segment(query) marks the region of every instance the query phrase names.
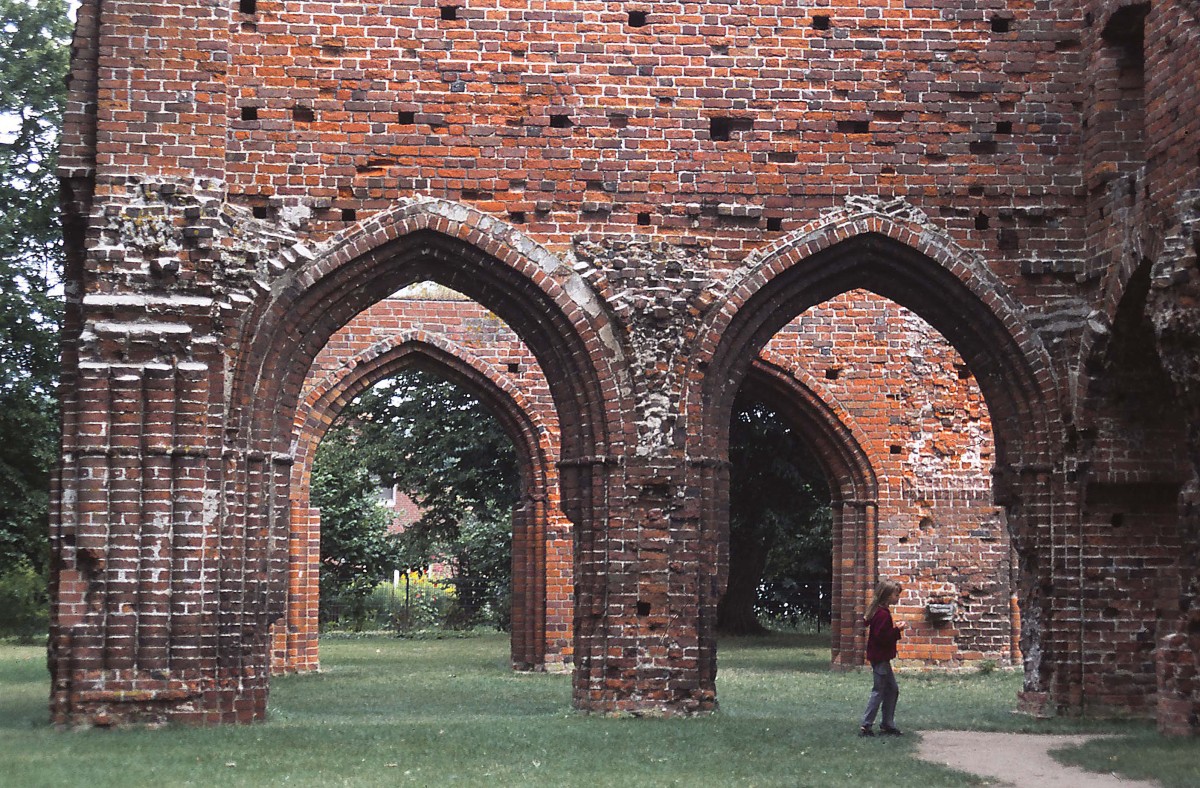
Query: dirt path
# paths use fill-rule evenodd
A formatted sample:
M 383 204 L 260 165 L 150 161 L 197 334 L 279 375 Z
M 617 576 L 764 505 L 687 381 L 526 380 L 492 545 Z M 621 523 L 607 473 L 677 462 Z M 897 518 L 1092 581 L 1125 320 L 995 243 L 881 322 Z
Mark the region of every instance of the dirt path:
M 1106 788 L 1110 786 L 1143 786 L 1150 788 L 1158 783 L 1123 779 L 1112 775 L 1090 772 L 1061 764 L 1049 756 L 1048 750 L 1079 744 L 1097 737 L 1085 735 L 1040 735 L 959 731 L 922 731 L 917 755 L 924 760 L 948 765 L 953 768 L 996 780 L 995 785 L 1007 785 L 1019 788 Z

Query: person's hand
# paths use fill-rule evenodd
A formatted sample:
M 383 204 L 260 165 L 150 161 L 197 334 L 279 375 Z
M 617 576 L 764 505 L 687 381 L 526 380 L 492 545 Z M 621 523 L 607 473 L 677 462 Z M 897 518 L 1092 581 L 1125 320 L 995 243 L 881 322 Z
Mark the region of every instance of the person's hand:
M 902 631 L 906 629 L 907 625 L 906 621 L 898 621 L 895 625 L 898 630 Z

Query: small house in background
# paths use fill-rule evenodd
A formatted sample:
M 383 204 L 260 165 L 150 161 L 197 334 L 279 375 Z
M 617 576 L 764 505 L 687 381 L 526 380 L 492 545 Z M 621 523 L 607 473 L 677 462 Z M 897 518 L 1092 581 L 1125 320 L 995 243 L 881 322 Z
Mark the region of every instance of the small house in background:
M 401 534 L 422 516 L 422 511 L 419 505 L 396 485 L 378 487 L 380 503 L 394 513 L 388 529 L 388 534 Z M 453 566 L 446 562 L 435 562 L 426 567 L 426 576 L 433 580 L 443 580 L 454 576 Z M 403 575 L 402 570 L 398 569 L 394 573 L 393 583 L 398 585 Z

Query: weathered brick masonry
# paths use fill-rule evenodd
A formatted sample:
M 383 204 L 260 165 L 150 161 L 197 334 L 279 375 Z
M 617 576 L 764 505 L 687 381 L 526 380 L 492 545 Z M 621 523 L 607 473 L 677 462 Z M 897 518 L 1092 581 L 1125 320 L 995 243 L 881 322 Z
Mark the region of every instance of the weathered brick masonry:
M 795 417 L 793 422 L 818 453 L 839 501 L 856 500 L 872 509 L 871 526 L 863 536 L 838 530 L 834 611 L 834 663 L 855 666 L 863 662 L 863 601 L 876 574 L 900 579 L 908 587 L 904 613 L 913 623 L 903 645 L 902 659 L 928 665 L 954 665 L 981 657 L 1008 663 L 1015 654 L 1009 541 L 990 491 L 991 430 L 986 407 L 962 360 L 928 324 L 885 299 L 857 290 L 814 308 L 782 329 L 760 354 L 760 367 L 751 382 L 759 396 Z M 451 291 L 423 288 L 375 303 L 332 336 L 310 368 L 297 414 L 287 620 L 275 626 L 274 671 L 307 671 L 318 666 L 317 626 L 319 513 L 308 506 L 308 485 L 313 451 L 333 419 L 358 391 L 411 365 L 460 381 L 497 412 L 519 448 L 525 488 L 514 518 L 514 578 L 513 665 L 526 669 L 568 664 L 571 657 L 571 532 L 556 495 L 557 419 L 541 367 L 520 340 L 498 317 Z M 958 608 L 951 621 L 928 621 L 922 606 L 928 602 L 953 602 Z M 839 471 L 845 455 L 857 455 L 863 467 L 858 479 Z
M 337 4 L 264 0 L 169 4 L 85 0 L 79 12 L 62 167 L 68 248 L 63 450 L 53 516 L 52 710 L 56 722 L 256 720 L 266 711 L 272 623 L 287 616 L 292 535 L 293 428 L 306 374 L 326 341 L 363 310 L 409 283 L 431 279 L 463 293 L 503 319 L 539 362 L 558 422 L 558 498 L 572 531 L 574 705 L 600 712 L 693 713 L 715 707 L 715 608 L 727 567 L 727 433 L 734 394 L 762 377 L 759 356 L 779 330 L 813 306 L 860 288 L 907 307 L 952 343 L 987 401 L 994 435 L 993 487 L 1014 547 L 1027 707 L 1049 713 L 1152 712 L 1165 732 L 1196 733 L 1200 639 L 1200 121 L 1193 109 L 1200 76 L 1200 4 L 1194 1 L 797 3 L 419 2 Z M 903 534 L 876 527 L 869 501 L 835 494 L 843 545 L 880 562 Z M 836 456 L 840 491 L 867 479 L 861 455 Z M 531 457 L 542 447 L 529 422 L 516 423 Z M 846 447 L 832 421 L 816 436 Z M 522 530 L 541 540 L 538 514 Z

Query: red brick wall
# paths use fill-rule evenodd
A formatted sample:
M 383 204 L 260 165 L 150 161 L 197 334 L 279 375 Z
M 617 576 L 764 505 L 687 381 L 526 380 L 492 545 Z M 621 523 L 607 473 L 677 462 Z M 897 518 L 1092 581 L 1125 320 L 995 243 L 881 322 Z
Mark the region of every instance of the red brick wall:
M 992 9 L 940 0 L 919 8 L 830 1 L 816 10 L 784 2 L 664 4 L 470 2 L 448 20 L 431 0 L 389 4 L 259 1 L 250 15 L 229 4 L 84 2 L 76 36 L 62 174 L 68 247 L 62 466 L 54 487 L 51 661 L 56 721 L 258 719 L 266 709 L 271 625 L 289 609 L 289 556 L 312 548 L 292 535 L 310 514 L 288 504 L 296 451 L 290 438 L 307 371 L 327 340 L 361 311 L 407 284 L 431 278 L 466 294 L 503 319 L 538 358 L 558 412 L 560 508 L 574 526 L 574 704 L 603 712 L 692 713 L 715 707 L 714 609 L 726 568 L 727 428 L 733 393 L 770 372 L 754 359 L 779 330 L 811 306 L 860 288 L 881 294 L 919 315 L 954 345 L 990 406 L 995 490 L 1015 548 L 1026 705 L 1041 711 L 1155 710 L 1163 731 L 1194 734 L 1200 706 L 1197 680 L 1200 372 L 1200 243 L 1200 117 L 1191 109 L 1200 74 L 1200 36 L 1194 0 L 1154 3 L 1144 18 L 1124 0 L 1008 4 Z M 911 522 L 925 505 L 975 512 L 969 485 L 864 500 L 869 438 L 829 460 L 844 472 L 840 559 L 855 567 L 844 618 L 863 605 L 868 578 L 917 554 L 931 531 L 960 534 L 966 521 L 932 514 L 928 532 Z M 920 588 L 955 587 L 970 622 L 983 605 L 977 583 L 916 562 Z M 532 498 L 517 517 L 535 552 L 552 502 Z M 1112 627 L 1126 645 L 1115 658 L 1086 648 L 1094 623 Z M 1140 41 L 1141 76 L 1118 64 L 1131 40 Z M 817 419 L 812 434 L 835 445 L 843 425 Z M 1158 369 L 1151 385 L 1129 386 L 1129 367 Z M 1138 603 L 1097 608 L 1094 599 L 1115 593 Z M 902 454 L 919 426 L 895 428 Z M 535 432 L 513 408 L 513 434 Z M 647 25 L 630 25 L 629 10 L 647 11 Z M 521 625 L 539 643 L 534 619 Z
M 1052 259 L 1078 246 L 1069 169 L 1057 154 L 1079 111 L 1072 105 L 1075 11 L 1021 8 L 999 11 L 954 7 L 876 9 L 839 1 L 817 9 L 785 3 L 646 6 L 649 25 L 629 27 L 627 6 L 601 2 L 539 7 L 493 0 L 463 4 L 455 21 L 442 20 L 438 3 L 412 2 L 390 12 L 370 3 L 342 3 L 334 13 L 323 3 L 261 1 L 255 15 L 232 15 L 226 173 L 232 200 L 272 210 L 300 197 L 314 206 L 307 233 L 320 238 L 345 226 L 343 210 L 360 220 L 412 192 L 457 199 L 509 220 L 552 246 L 565 246 L 581 231 L 678 233 L 700 230 L 712 239 L 716 262 L 735 262 L 765 239 L 795 228 L 849 193 L 901 194 L 939 219 L 970 248 L 995 245 L 1000 230 L 1011 230 L 1017 244 L 999 256 L 1016 262 L 1041 249 Z M 994 18 L 1010 21 L 1008 32 L 993 31 Z M 1025 185 L 1015 196 L 1007 187 L 1014 177 Z M 256 120 L 242 120 L 244 108 L 256 109 Z

